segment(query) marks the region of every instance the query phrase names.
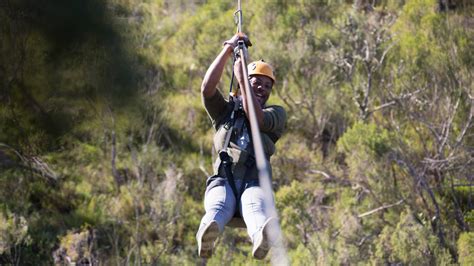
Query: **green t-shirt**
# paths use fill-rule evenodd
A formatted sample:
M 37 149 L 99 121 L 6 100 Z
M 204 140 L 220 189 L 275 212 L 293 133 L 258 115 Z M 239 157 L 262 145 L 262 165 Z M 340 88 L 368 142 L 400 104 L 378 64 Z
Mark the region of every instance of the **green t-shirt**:
M 204 97 L 202 98 L 204 106 L 212 122 L 213 126 L 216 130 L 214 137 L 214 148 L 217 153 L 224 148 L 225 138 L 227 131 L 223 126 L 227 121 L 233 109 L 233 104 L 226 100 L 218 89 L 215 94 L 209 98 Z M 286 117 L 286 113 L 282 106 L 271 105 L 273 106 L 268 106 L 263 109 L 264 116 L 263 119 L 263 124 L 260 129 L 263 147 L 267 160 L 274 154 L 276 141 L 281 137 L 285 129 Z M 237 144 L 231 141 L 229 145 L 228 151 L 234 163 L 233 168 L 234 178 L 242 178 L 246 168 L 243 164 L 244 164 L 249 154 L 245 151 L 239 148 Z M 259 176 L 255 167 L 255 169 L 250 169 L 247 173 L 247 178 L 255 178 Z M 218 174 L 218 167 L 221 159 L 217 158 L 214 165 L 214 170 L 215 174 Z

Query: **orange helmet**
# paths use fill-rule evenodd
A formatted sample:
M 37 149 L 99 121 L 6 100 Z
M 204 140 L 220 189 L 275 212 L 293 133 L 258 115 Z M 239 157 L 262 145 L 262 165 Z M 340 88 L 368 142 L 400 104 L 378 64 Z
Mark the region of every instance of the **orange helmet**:
M 254 75 L 261 75 L 269 77 L 273 82 L 274 83 L 275 83 L 275 79 L 272 68 L 269 64 L 265 62 L 261 59 L 262 60 L 255 61 L 249 64 L 248 67 L 248 74 L 249 76 Z

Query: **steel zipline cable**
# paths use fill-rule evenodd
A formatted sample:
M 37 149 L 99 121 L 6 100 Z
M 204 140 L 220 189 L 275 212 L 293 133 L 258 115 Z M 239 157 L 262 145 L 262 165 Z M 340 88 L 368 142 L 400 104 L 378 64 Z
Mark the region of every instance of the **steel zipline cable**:
M 248 116 L 250 124 L 251 132 L 255 154 L 256 164 L 258 170 L 259 182 L 261 187 L 264 192 L 264 196 L 265 212 L 267 217 L 275 217 L 279 222 L 278 214 L 273 199 L 273 192 L 271 182 L 269 163 L 265 156 L 255 109 L 250 86 L 249 79 L 244 78 L 246 94 L 246 100 L 249 112 Z M 271 234 L 275 240 L 275 241 L 271 255 L 271 261 L 273 265 L 289 265 L 289 262 L 286 250 L 283 243 L 283 235 L 278 221 L 272 229 Z M 244 77 L 248 77 L 247 62 L 247 48 L 244 40 L 239 40 L 238 43 L 239 54 L 241 55 L 242 65 L 242 72 Z M 242 15 L 241 0 L 238 0 L 238 10 L 234 13 L 238 17 L 237 26 L 238 33 L 242 33 Z

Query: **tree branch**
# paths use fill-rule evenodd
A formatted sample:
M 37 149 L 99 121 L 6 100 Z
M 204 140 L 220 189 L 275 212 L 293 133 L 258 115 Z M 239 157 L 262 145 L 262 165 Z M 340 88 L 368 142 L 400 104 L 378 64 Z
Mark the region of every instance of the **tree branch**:
M 358 215 L 358 218 L 361 218 L 372 214 L 389 208 L 399 205 L 405 201 L 403 199 L 395 203 L 387 205 L 384 205 L 375 209 L 369 211 Z

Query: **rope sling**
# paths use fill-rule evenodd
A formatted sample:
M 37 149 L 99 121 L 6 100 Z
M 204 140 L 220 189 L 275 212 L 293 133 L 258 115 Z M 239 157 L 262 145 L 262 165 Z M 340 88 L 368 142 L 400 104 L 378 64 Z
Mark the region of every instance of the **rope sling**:
M 223 170 L 236 199 L 236 207 L 234 216 L 226 226 L 237 228 L 245 228 L 246 226 L 239 212 L 240 201 L 244 186 L 247 179 L 246 177 L 249 169 L 255 166 L 255 158 L 253 154 L 249 155 L 245 164 L 246 170 L 239 188 L 237 188 L 232 170 L 232 160 L 228 153 L 228 149 L 231 137 L 238 129 L 240 132 L 243 125 L 242 121 L 244 121 L 248 128 L 252 128 L 245 116 L 242 109 L 242 102 L 237 95 L 238 85 L 235 91 L 233 87 L 233 83 L 235 75 L 234 71 L 232 71 L 232 76 L 230 80 L 229 93 L 229 102 L 233 105 L 233 109 L 227 122 L 224 126 L 227 131 L 225 137 L 223 148 L 219 152 L 219 157 L 221 161 L 221 166 Z M 247 47 L 244 41 L 239 40 L 238 45 L 234 50 L 232 65 L 234 65 L 236 60 L 240 56 L 244 66 L 246 66 Z M 238 9 L 234 14 L 234 19 L 237 26 L 237 33 L 242 34 L 242 16 L 241 1 L 238 1 Z M 250 137 L 250 143 L 253 143 L 251 134 Z
M 249 127 L 251 131 L 250 137 L 250 141 L 253 145 L 254 157 L 250 156 L 251 159 L 245 163 L 248 169 L 256 164 L 258 172 L 260 186 L 264 192 L 264 196 L 265 212 L 268 217 L 273 217 L 278 218 L 277 212 L 273 202 L 273 193 L 270 181 L 270 171 L 269 164 L 265 156 L 254 104 L 251 93 L 245 93 L 248 110 L 248 115 Z M 233 103 L 234 107 L 230 117 L 230 123 L 226 124 L 228 130 L 225 139 L 223 148 L 219 153 L 223 168 L 236 198 L 236 213 L 227 226 L 234 227 L 245 228 L 245 224 L 239 212 L 240 198 L 243 186 L 245 182 L 246 175 L 245 173 L 239 190 L 237 189 L 231 169 L 232 164 L 231 159 L 227 152 L 231 136 L 234 130 L 235 122 L 241 107 L 241 101 L 237 98 L 237 93 L 233 91 L 234 72 L 232 71 L 229 93 L 229 101 Z M 233 66 L 237 57 L 241 59 L 242 72 L 244 77 L 248 77 L 247 62 L 248 53 L 246 41 L 242 40 L 238 40 L 238 45 L 234 50 Z M 234 19 L 237 25 L 237 33 L 242 35 L 242 23 L 243 19 L 241 1 L 239 0 L 237 10 L 234 14 Z M 249 80 L 244 78 L 244 89 L 248 92 L 251 90 Z M 240 115 L 244 115 L 243 112 L 240 112 Z M 278 227 L 279 235 L 281 233 Z

